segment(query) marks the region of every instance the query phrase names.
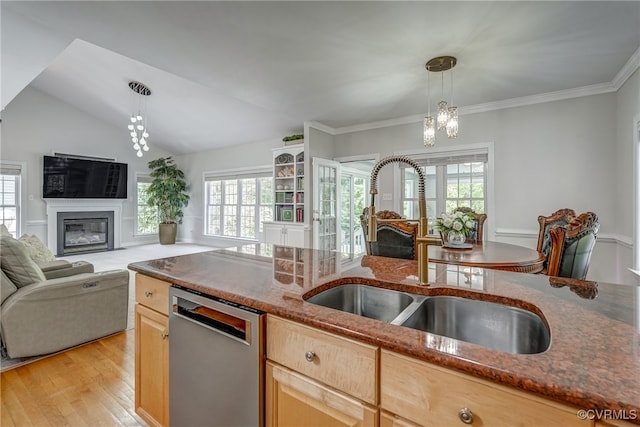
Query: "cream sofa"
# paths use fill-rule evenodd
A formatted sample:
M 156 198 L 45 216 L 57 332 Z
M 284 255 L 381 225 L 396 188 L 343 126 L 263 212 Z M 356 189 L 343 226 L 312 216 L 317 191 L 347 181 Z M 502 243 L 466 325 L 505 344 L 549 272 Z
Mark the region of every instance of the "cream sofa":
M 9 235 L 0 235 L 0 285 L 0 335 L 3 353 L 12 358 L 25 357 L 55 352 L 127 329 L 129 270 L 116 270 L 94 273 L 92 264 L 85 262 L 70 263 L 63 260 L 46 261 L 39 264 L 32 259 L 26 246 Z

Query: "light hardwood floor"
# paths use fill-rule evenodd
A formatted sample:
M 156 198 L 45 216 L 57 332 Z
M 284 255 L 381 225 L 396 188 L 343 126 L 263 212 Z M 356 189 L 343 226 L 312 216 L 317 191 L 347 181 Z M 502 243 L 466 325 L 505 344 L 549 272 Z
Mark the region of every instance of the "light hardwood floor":
M 146 426 L 145 422 L 134 413 L 134 330 L 130 329 L 124 332 L 50 356 L 22 366 L 5 371 L 0 376 L 0 423 L 1 427 L 24 426 L 69 426 L 73 427 L 114 426 Z M 210 250 L 215 248 L 186 244 L 168 245 L 148 245 L 110 252 L 81 255 L 64 258 L 70 261 L 83 259 L 93 263 L 97 271 L 121 268 L 132 262 Z M 130 292 L 133 296 L 133 279 Z M 129 311 L 133 310 L 132 300 Z
M 2 396 L 0 423 L 2 427 L 25 426 L 147 426 L 134 412 L 134 330 L 129 330 L 4 372 L 0 375 L 1 398 Z

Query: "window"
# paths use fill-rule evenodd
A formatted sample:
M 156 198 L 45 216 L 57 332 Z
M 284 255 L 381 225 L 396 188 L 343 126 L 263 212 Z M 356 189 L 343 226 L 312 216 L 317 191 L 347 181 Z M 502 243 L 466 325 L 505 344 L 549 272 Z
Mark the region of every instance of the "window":
M 149 205 L 147 190 L 151 184 L 151 178 L 147 176 L 138 176 L 136 180 L 137 208 L 137 221 L 136 232 L 138 235 L 149 234 L 154 234 L 158 232 L 158 225 L 159 221 L 157 208 Z
M 457 207 L 465 206 L 470 207 L 477 213 L 486 213 L 487 197 L 486 191 L 487 185 L 487 169 L 488 155 L 486 150 L 479 150 L 479 152 L 459 152 L 439 153 L 432 157 L 412 157 L 421 166 L 425 176 L 425 192 L 427 199 L 427 214 L 429 218 L 429 234 L 433 233 L 433 221 L 441 212 L 451 212 Z M 401 168 L 402 202 L 402 215 L 411 218 L 418 218 L 419 214 L 418 199 L 418 177 L 415 171 L 409 166 L 402 164 Z
M 4 224 L 12 235 L 17 238 L 20 231 L 20 190 L 22 167 L 17 164 L 2 163 L 0 166 L 0 223 Z
M 205 235 L 253 239 L 257 239 L 259 234 L 262 230 L 262 221 L 273 221 L 273 184 L 272 171 L 266 172 L 241 174 L 233 176 L 205 176 Z

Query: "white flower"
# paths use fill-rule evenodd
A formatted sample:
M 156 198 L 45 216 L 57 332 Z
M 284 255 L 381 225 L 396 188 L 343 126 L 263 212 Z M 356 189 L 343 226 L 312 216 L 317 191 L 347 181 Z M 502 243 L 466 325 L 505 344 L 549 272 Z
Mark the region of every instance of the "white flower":
M 462 213 L 464 212 L 457 211 L 459 212 L 455 212 L 455 217 L 458 218 L 462 218 L 464 214 Z
M 469 229 L 474 229 L 475 227 L 475 221 L 468 220 L 465 222 L 465 226 Z
M 458 231 L 462 230 L 463 226 L 461 222 L 457 221 L 453 223 L 452 228 L 457 231 Z
M 448 217 L 444 217 L 443 220 L 443 225 L 448 228 L 450 228 L 452 226 L 453 220 Z

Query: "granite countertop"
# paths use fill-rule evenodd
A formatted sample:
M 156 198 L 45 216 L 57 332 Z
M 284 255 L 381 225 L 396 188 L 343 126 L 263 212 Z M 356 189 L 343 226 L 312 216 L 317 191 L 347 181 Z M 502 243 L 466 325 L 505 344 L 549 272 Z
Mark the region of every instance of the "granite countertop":
M 353 338 L 489 380 L 524 390 L 583 409 L 623 411 L 630 422 L 640 423 L 640 287 L 589 282 L 538 275 L 429 263 L 429 280 L 433 285 L 426 287 L 417 286 L 417 261 L 367 256 L 344 263 L 336 253 L 261 244 L 233 248 L 133 263 L 128 266 L 131 270 L 332 332 Z M 362 283 L 404 291 L 432 295 L 451 295 L 486 299 L 526 308 L 541 315 L 548 325 L 551 335 L 551 347 L 543 353 L 518 355 L 496 351 L 488 348 L 307 303 L 306 298 L 332 286 L 348 283 Z

